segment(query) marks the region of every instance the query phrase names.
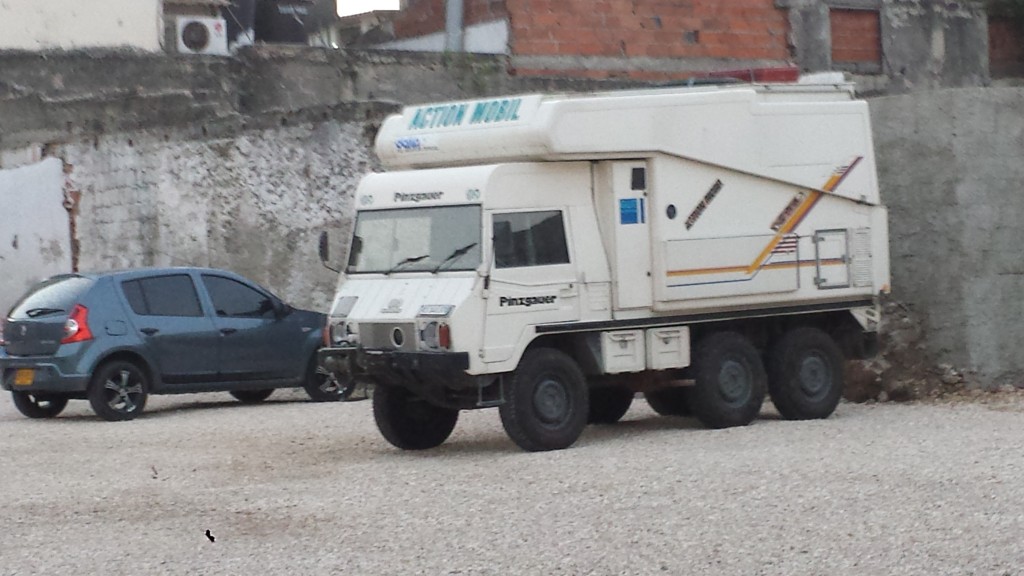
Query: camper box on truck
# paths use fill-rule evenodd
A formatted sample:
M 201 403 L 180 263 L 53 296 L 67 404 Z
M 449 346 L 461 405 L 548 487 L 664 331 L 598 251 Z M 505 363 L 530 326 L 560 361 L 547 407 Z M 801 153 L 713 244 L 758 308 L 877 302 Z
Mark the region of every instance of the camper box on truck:
M 330 313 L 321 364 L 340 379 L 373 384 L 374 417 L 385 439 L 403 449 L 425 449 L 441 444 L 450 434 L 461 410 L 496 406 L 510 439 L 526 450 L 560 449 L 573 444 L 588 423 L 612 423 L 622 417 L 639 391 L 659 414 L 691 414 L 711 428 L 745 425 L 755 418 L 767 393 L 785 419 L 826 418 L 841 396 L 844 358 L 871 354 L 879 321 L 879 294 L 889 289 L 887 213 L 880 203 L 868 109 L 848 85 L 782 85 L 739 85 L 640 90 L 582 95 L 534 95 L 412 106 L 384 122 L 375 149 L 389 171 L 364 177 L 354 194 L 357 214 L 349 255 Z

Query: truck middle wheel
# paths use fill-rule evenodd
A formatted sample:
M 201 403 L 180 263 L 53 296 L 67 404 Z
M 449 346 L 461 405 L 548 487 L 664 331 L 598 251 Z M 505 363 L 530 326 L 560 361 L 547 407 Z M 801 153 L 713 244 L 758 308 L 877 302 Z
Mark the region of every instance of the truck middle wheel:
M 536 348 L 526 353 L 513 373 L 505 390 L 506 399 L 499 409 L 502 424 L 508 435 L 518 446 L 527 451 L 540 451 L 561 449 L 572 445 L 580 435 L 587 424 L 589 396 L 586 380 L 577 364 L 568 356 L 560 351 L 549 348 Z
M 718 332 L 705 337 L 697 347 L 694 360 L 695 374 L 695 384 L 688 392 L 688 399 L 694 414 L 708 428 L 722 428 L 748 425 L 758 414 L 765 398 L 767 377 L 759 352 L 746 336 L 733 332 Z

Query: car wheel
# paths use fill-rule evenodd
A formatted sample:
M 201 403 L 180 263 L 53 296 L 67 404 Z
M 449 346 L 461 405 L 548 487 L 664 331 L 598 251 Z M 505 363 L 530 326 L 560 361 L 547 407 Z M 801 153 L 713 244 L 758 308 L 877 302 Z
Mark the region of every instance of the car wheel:
M 597 424 L 613 424 L 617 422 L 626 414 L 634 399 L 634 392 L 630 389 L 618 386 L 604 386 L 589 389 L 589 400 L 588 423 Z
M 355 382 L 350 379 L 344 383 L 333 374 L 320 366 L 314 357 L 308 370 L 304 388 L 308 396 L 315 402 L 328 402 L 346 400 L 351 396 L 355 388 Z
M 589 403 L 588 387 L 584 377 L 576 363 L 567 355 L 557 350 L 548 348 L 539 348 L 527 352 L 513 374 L 505 391 L 506 397 L 499 410 L 502 423 L 509 437 L 521 448 L 528 451 L 539 451 L 563 449 L 573 444 L 578 438 L 587 424 Z
M 143 411 L 148 396 L 149 384 L 147 374 L 135 363 L 127 361 L 114 361 L 103 365 L 95 372 L 88 391 L 88 398 L 93 411 L 101 418 L 108 421 L 120 421 L 131 420 Z
M 646 401 L 657 414 L 664 416 L 689 416 L 691 413 L 688 397 L 688 389 L 683 387 L 673 387 L 645 392 L 644 396 Z
M 843 384 L 843 354 L 828 334 L 816 328 L 803 327 L 791 330 L 772 348 L 769 358 L 769 391 L 773 403 L 784 418 L 792 420 L 820 419 L 826 418 L 833 413 L 841 397 Z
M 394 446 L 406 450 L 422 450 L 436 447 L 443 443 L 453 431 L 458 419 L 459 411 L 434 405 L 403 388 L 395 386 L 378 386 L 373 391 L 373 412 L 376 423 L 383 437 Z
M 229 392 L 231 395 L 242 403 L 251 404 L 259 403 L 267 399 L 274 391 L 274 389 L 262 389 L 258 390 L 238 390 Z
M 745 336 L 732 332 L 718 332 L 710 335 L 698 345 L 695 356 L 695 385 L 689 390 L 688 397 L 695 416 L 708 428 L 723 428 L 748 425 L 758 415 L 765 397 L 767 376 L 758 350 Z
M 58 395 L 36 394 L 24 391 L 12 391 L 13 402 L 16 408 L 26 417 L 36 419 L 51 418 L 60 414 L 66 406 L 68 402 L 68 398 Z

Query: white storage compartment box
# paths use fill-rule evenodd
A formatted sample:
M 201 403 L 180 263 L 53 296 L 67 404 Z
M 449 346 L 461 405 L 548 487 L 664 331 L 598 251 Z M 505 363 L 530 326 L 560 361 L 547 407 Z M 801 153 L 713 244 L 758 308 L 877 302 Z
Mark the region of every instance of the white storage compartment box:
M 625 331 L 603 332 L 601 342 L 601 356 L 603 372 L 608 374 L 643 371 L 645 367 L 645 350 L 643 330 L 629 330 Z
M 647 355 L 646 362 L 649 369 L 657 370 L 688 367 L 690 363 L 690 338 L 689 327 L 683 326 L 681 327 L 666 327 L 647 329 L 646 334 L 646 345 Z

